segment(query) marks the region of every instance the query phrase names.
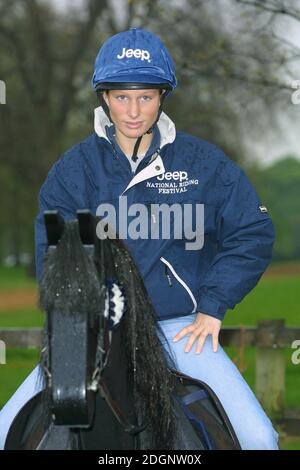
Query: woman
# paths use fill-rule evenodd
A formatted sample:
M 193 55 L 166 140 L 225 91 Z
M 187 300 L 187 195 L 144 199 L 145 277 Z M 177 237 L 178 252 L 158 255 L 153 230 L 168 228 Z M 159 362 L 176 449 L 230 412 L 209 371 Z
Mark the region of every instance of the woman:
M 271 260 L 274 237 L 274 229 L 266 208 L 262 206 L 256 193 L 243 171 L 216 146 L 188 134 L 176 131 L 174 123 L 162 110 L 164 100 L 177 86 L 174 64 L 168 50 L 157 36 L 140 28 L 132 28 L 108 39 L 102 46 L 96 59 L 92 83 L 102 104 L 95 111 L 95 132 L 86 139 L 68 150 L 52 167 L 40 191 L 40 209 L 35 226 L 37 277 L 41 277 L 46 238 L 43 217 L 43 210 L 57 209 L 66 220 L 75 218 L 77 209 L 90 208 L 92 212 L 103 216 L 110 208 L 114 209 L 116 229 L 127 245 L 140 271 L 164 333 L 179 370 L 209 384 L 218 396 L 228 415 L 243 449 L 278 449 L 278 435 L 253 393 L 235 366 L 218 343 L 218 336 L 226 310 L 235 306 L 255 285 Z M 193 232 L 191 220 L 184 211 L 186 207 L 204 217 L 203 237 L 197 240 L 199 230 Z M 135 230 L 128 231 L 135 204 L 142 204 L 141 236 L 137 238 Z M 186 230 L 181 237 L 176 235 L 162 236 L 159 229 L 160 214 L 164 221 L 169 220 L 169 229 L 176 229 L 187 221 Z M 175 203 L 180 210 L 178 218 L 168 219 L 168 210 Z M 161 213 L 156 209 L 164 204 Z

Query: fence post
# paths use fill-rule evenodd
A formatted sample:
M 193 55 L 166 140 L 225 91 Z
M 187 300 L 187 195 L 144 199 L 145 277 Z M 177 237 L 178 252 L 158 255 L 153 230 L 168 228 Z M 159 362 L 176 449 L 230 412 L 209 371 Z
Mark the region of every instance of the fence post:
M 256 394 L 258 399 L 267 413 L 274 417 L 282 416 L 284 411 L 285 376 L 284 339 L 285 319 L 279 319 L 277 320 L 262 320 L 258 322 L 257 327 L 256 371 Z

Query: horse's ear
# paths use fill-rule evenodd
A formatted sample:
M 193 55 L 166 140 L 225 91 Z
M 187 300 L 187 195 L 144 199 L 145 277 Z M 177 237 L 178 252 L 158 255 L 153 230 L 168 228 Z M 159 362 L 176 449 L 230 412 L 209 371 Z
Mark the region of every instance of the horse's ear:
M 44 217 L 48 246 L 56 246 L 61 238 L 64 230 L 65 223 L 63 218 L 57 210 L 49 210 L 44 212 Z
M 83 245 L 95 245 L 96 237 L 96 218 L 88 209 L 76 210 L 76 212 L 78 221 L 80 237 Z

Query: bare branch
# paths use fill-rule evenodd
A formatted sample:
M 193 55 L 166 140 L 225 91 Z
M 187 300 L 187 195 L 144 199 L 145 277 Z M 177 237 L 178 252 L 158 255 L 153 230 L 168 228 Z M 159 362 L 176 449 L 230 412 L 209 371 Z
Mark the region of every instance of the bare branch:
M 132 26 L 133 22 L 134 15 L 135 11 L 135 1 L 133 0 L 129 0 L 128 3 L 128 17 L 127 22 L 126 29 L 128 29 Z
M 118 30 L 115 24 L 114 19 L 114 15 L 115 17 L 113 6 L 110 1 L 109 3 L 108 1 L 107 7 L 109 11 L 108 20 L 109 28 L 111 32 L 112 35 L 114 35 L 118 33 Z
M 299 21 L 300 19 L 300 12 L 298 9 L 294 9 L 290 7 L 286 7 L 283 2 L 266 1 L 248 0 L 235 0 L 237 3 L 257 8 L 259 10 L 277 14 L 285 15 L 293 18 Z
M 277 33 L 272 32 L 271 35 L 273 38 L 277 40 L 281 43 L 286 44 L 289 48 L 293 50 L 298 54 L 300 54 L 300 47 L 299 47 L 295 44 L 291 42 L 285 38 L 276 34 Z
M 107 6 L 107 0 L 89 0 L 89 3 L 87 7 L 88 12 L 87 19 L 82 25 L 76 36 L 74 43 L 74 47 L 69 60 L 66 64 L 66 76 L 61 91 L 62 92 L 60 110 L 57 119 L 57 129 L 59 130 L 63 129 L 65 121 L 73 99 L 76 89 L 74 82 L 76 74 L 76 70 L 82 55 L 82 50 L 87 48 L 100 14 Z
M 37 54 L 38 69 L 41 70 L 41 77 L 39 91 L 40 89 L 41 100 L 44 102 L 48 102 L 50 96 L 49 91 L 51 82 L 52 74 L 53 59 L 51 51 L 49 35 L 47 29 L 47 23 L 49 22 L 49 18 L 44 19 L 42 14 L 41 7 L 36 0 L 23 0 L 30 23 L 31 28 L 35 41 L 35 51 Z
M 277 80 L 270 80 L 263 76 L 258 78 L 254 76 L 249 76 L 249 74 L 244 74 L 229 70 L 227 76 L 221 73 L 215 72 L 214 79 L 217 80 L 231 79 L 234 80 L 255 85 L 258 85 L 263 88 L 274 88 L 278 90 L 288 90 L 290 91 L 294 89 L 287 83 Z M 207 71 L 199 67 L 190 64 L 186 62 L 181 67 L 181 71 L 190 71 L 196 74 L 195 75 L 203 77 L 207 76 L 208 79 L 211 78 L 211 73 L 208 69 Z
M 20 39 L 15 29 L 13 30 L 5 27 L 3 23 L 0 23 L 0 35 L 13 46 L 16 54 L 16 66 L 19 71 L 24 83 L 26 90 L 31 98 L 33 103 L 35 103 L 37 99 L 36 94 L 34 83 L 29 72 L 24 59 L 26 56 L 26 49 L 24 44 Z

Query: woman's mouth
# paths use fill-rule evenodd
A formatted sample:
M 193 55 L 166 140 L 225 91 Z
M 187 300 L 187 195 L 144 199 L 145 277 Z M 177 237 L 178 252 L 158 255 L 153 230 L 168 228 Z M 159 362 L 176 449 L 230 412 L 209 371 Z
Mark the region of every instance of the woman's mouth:
M 126 122 L 126 125 L 130 128 L 139 128 L 142 124 L 142 122 L 137 122 L 129 123 L 131 122 Z

